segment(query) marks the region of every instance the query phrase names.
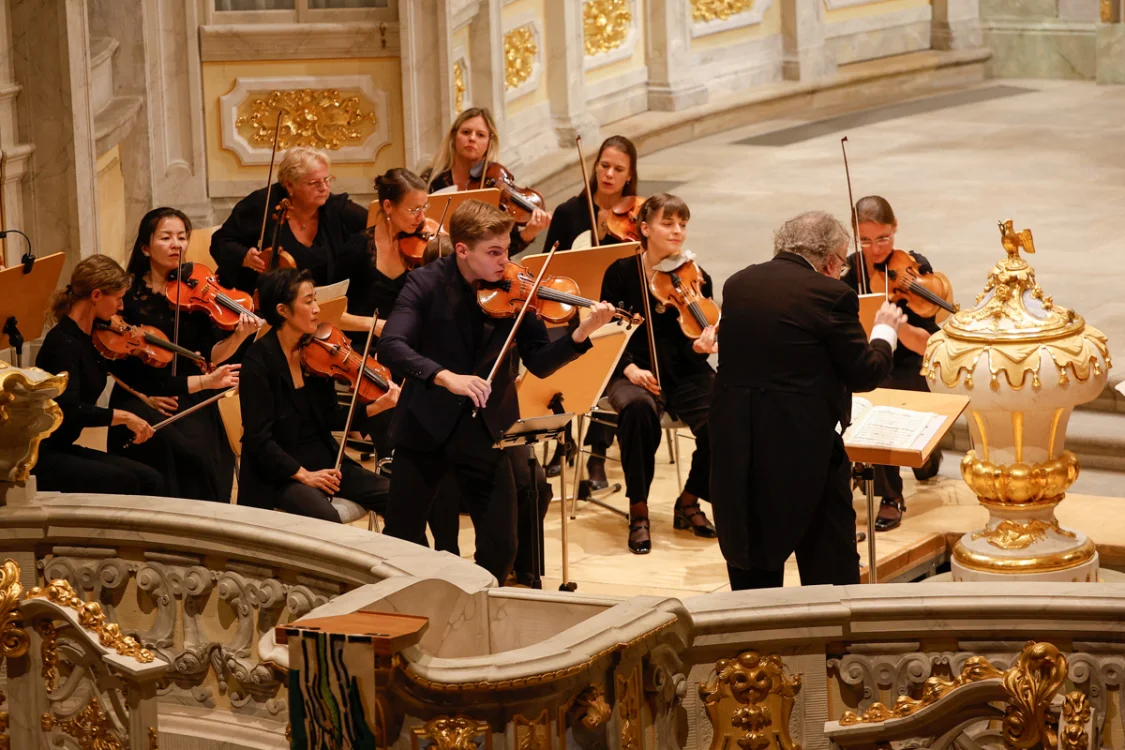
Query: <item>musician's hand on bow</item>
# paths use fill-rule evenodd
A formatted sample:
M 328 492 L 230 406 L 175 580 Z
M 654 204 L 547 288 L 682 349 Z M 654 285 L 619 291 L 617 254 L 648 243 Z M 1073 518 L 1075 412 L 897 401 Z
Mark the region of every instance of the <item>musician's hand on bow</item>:
M 311 471 L 301 468 L 292 478 L 301 483 L 318 490 L 333 497 L 339 490 L 340 486 L 341 472 L 335 469 L 326 469 Z
M 126 427 L 133 433 L 132 444 L 138 445 L 146 441 L 154 435 L 153 427 L 146 421 L 135 414 L 121 409 L 114 409 L 112 418 L 111 425 L 122 425 Z
M 469 397 L 477 409 L 485 407 L 491 392 L 491 384 L 484 379 L 474 375 L 459 375 L 447 370 L 442 370 L 434 377 L 434 383 L 445 388 L 456 395 Z
M 242 266 L 248 268 L 257 272 L 262 273 L 266 271 L 266 263 L 262 255 L 261 251 L 256 248 L 250 247 L 244 256 L 242 262 Z
M 202 376 L 202 388 L 205 390 L 215 390 L 233 387 L 237 386 L 239 382 L 239 376 L 240 364 L 227 364 L 219 367 L 207 375 Z
M 900 307 L 893 303 L 889 302 L 884 302 L 875 315 L 874 320 L 874 325 L 883 324 L 888 325 L 896 330 L 907 322 L 907 317 Z
M 159 413 L 165 416 L 171 416 L 178 410 L 178 397 L 174 396 L 142 396 L 142 401 L 148 406 Z
M 625 377 L 632 383 L 647 390 L 655 395 L 660 394 L 660 389 L 657 383 L 655 376 L 651 371 L 640 368 L 636 365 L 631 363 L 625 367 L 624 372 Z
M 581 322 L 572 335 L 574 343 L 582 343 L 595 331 L 612 321 L 616 312 L 616 307 L 605 301 L 597 303 L 590 307 L 590 314 Z
M 393 408 L 397 405 L 402 387 L 392 381 L 388 382 L 388 391 L 366 407 L 366 412 L 368 417 Z
M 692 344 L 694 352 L 707 355 L 718 353 L 717 329 L 717 325 L 713 325 L 706 327 L 698 338 Z

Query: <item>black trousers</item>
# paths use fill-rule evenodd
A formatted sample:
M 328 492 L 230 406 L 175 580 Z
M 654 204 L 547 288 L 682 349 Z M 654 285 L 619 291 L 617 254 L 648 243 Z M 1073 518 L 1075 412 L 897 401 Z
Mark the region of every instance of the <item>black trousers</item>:
M 47 491 L 70 492 L 89 492 L 113 494 L 164 496 L 165 488 L 163 478 L 157 470 L 141 462 L 76 445 L 58 449 L 48 446 L 40 446 L 38 461 L 33 471 L 39 489 Z
M 344 461 L 341 465 L 341 481 L 338 495 L 377 513 L 385 513 L 389 487 L 387 478 L 374 473 L 351 461 Z M 342 520 L 328 495 L 319 490 L 296 481 L 288 481 L 279 489 L 278 508 L 290 513 L 338 523 Z
M 874 465 L 874 493 L 883 499 L 898 500 L 903 499 L 903 482 L 899 466 Z M 880 387 L 923 392 L 929 391 L 926 378 L 919 372 L 911 368 L 904 371 L 892 371 Z M 923 466 L 912 471 L 918 480 L 929 479 L 936 475 L 942 456 L 942 452 L 939 446 Z
M 705 499 L 709 497 L 710 451 L 707 421 L 710 406 L 714 374 L 707 373 L 666 385 L 664 407 L 646 390 L 621 377 L 612 381 L 606 391 L 617 416 L 617 432 L 621 453 L 621 461 L 626 483 L 626 493 L 631 503 L 646 503 L 655 469 L 655 459 L 661 438 L 661 413 L 665 407 L 687 425 L 697 440 L 684 492 Z
M 795 551 L 802 585 L 846 585 L 859 583 L 859 558 L 855 543 L 855 517 L 850 482 L 851 467 L 841 440 L 836 440 L 830 461 L 828 475 L 820 501 L 811 515 L 809 524 Z M 728 565 L 728 574 L 732 590 L 741 590 L 779 587 L 783 586 L 784 570 L 742 569 Z
M 428 547 L 425 531 L 438 486 L 446 474 L 452 473 L 460 495 L 472 518 L 476 537 L 475 562 L 490 572 L 502 586 L 511 570 L 516 552 L 516 491 L 511 462 L 502 450 L 493 447 L 493 441 L 481 419 L 471 417 L 467 409 L 459 420 L 452 435 L 445 444 L 427 452 L 397 445 L 395 452 L 385 534 Z

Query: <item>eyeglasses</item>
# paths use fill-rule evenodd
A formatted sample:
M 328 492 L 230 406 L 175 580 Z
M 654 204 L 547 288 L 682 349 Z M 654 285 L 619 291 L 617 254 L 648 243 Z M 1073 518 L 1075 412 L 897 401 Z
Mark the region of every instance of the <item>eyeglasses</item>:
M 862 248 L 869 248 L 875 245 L 883 246 L 892 243 L 894 238 L 890 235 L 886 235 L 876 238 L 874 241 L 861 239 L 859 243 Z
M 406 209 L 412 216 L 417 217 L 421 215 L 430 208 L 430 203 L 428 202 L 423 205 L 419 207 Z
M 323 186 L 326 189 L 330 189 L 336 178 L 330 175 L 322 179 L 304 181 L 305 185 L 312 188 L 319 188 Z

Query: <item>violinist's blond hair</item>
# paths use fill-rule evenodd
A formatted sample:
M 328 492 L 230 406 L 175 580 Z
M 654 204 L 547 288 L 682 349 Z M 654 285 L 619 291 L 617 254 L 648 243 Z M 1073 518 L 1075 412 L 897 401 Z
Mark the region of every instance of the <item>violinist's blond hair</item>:
M 491 163 L 495 162 L 499 152 L 499 137 L 494 120 L 488 108 L 471 108 L 462 112 L 453 122 L 449 130 L 444 137 L 440 146 L 429 169 L 421 175 L 428 181 L 428 192 L 433 192 L 432 186 L 435 178 L 451 168 L 455 158 L 455 138 L 457 133 L 466 122 L 477 117 L 483 118 L 487 128 L 492 137 L 485 153 L 485 160 Z
M 510 233 L 515 223 L 514 219 L 508 214 L 484 202 L 473 200 L 466 200 L 450 216 L 449 229 L 450 239 L 454 246 L 460 243 L 472 247 L 478 242 Z
M 83 299 L 89 298 L 96 289 L 106 293 L 116 293 L 128 289 L 131 284 L 131 277 L 119 263 L 109 256 L 99 254 L 85 258 L 74 267 L 70 282 L 66 287 L 55 291 L 49 300 L 48 315 L 49 322 L 56 323 L 68 314 L 75 303 Z
M 326 152 L 309 147 L 295 146 L 286 152 L 278 168 L 278 179 L 283 185 L 286 183 L 295 184 L 313 169 L 315 164 L 320 163 L 327 169 L 331 169 L 331 160 Z

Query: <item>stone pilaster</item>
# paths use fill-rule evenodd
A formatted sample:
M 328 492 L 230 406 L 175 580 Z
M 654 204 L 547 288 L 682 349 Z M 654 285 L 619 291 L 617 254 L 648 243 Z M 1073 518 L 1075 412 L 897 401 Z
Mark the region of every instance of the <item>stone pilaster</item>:
M 545 22 L 548 80 L 551 120 L 562 147 L 573 146 L 579 134 L 588 144 L 598 140 L 599 124 L 587 110 L 587 90 L 585 84 L 582 2 L 553 2 L 545 5 Z
M 782 18 L 783 52 L 782 73 L 784 79 L 805 81 L 824 77 L 833 74 L 836 69 L 836 62 L 825 46 L 825 38 L 822 0 L 781 0 Z
M 674 111 L 705 103 L 708 98 L 708 92 L 704 85 L 694 76 L 691 55 L 691 28 L 690 3 L 685 0 L 649 0 L 646 4 L 647 21 L 646 29 L 649 81 L 649 106 L 651 110 Z
M 979 0 L 932 0 L 931 43 L 932 48 L 938 50 L 949 50 L 979 48 L 983 46 L 983 39 L 980 21 Z

